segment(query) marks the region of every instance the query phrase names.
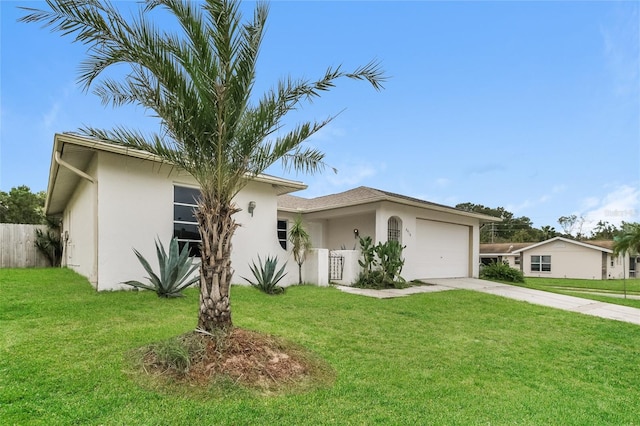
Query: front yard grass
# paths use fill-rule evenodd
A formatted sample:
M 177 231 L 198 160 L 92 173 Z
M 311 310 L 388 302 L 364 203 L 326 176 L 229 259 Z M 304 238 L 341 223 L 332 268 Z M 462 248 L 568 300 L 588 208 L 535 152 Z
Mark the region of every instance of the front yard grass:
M 186 390 L 179 393 L 141 387 L 128 374 L 126 353 L 138 347 L 183 333 L 195 327 L 198 301 L 197 290 L 189 289 L 184 299 L 160 299 L 150 292 L 96 293 L 83 278 L 66 269 L 0 270 L 0 425 L 55 424 L 151 425 L 226 424 L 232 425 L 367 424 L 637 424 L 640 407 L 640 326 L 552 309 L 480 293 L 459 290 L 382 300 L 343 293 L 333 288 L 293 287 L 277 299 L 247 287 L 233 286 L 233 319 L 237 326 L 277 335 L 309 348 L 332 365 L 337 375 L 334 386 L 308 393 L 267 397 L 254 396 L 232 387 L 209 397 Z
M 640 279 L 632 279 L 598 280 L 559 278 L 527 277 L 524 284 L 514 284 L 518 285 L 557 293 L 564 294 L 633 307 L 640 308 Z M 625 287 L 628 298 L 624 299 Z

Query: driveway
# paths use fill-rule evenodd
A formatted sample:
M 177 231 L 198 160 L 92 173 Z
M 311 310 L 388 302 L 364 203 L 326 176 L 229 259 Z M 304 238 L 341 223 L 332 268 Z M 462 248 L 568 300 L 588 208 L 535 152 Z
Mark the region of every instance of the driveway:
M 413 294 L 460 289 L 477 291 L 554 308 L 640 325 L 640 309 L 571 296 L 554 293 L 472 278 L 448 278 L 446 279 L 423 279 L 423 281 L 434 285 L 411 287 L 404 289 L 372 290 L 341 286 L 337 286 L 340 290 L 350 293 L 380 298 L 389 298 L 407 296 Z

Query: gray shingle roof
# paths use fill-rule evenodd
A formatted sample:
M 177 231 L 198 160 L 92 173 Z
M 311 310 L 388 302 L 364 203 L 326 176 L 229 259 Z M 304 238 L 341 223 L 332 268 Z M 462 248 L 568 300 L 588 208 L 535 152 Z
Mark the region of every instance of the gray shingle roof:
M 449 211 L 467 216 L 477 217 L 485 221 L 499 222 L 501 219 L 462 210 L 456 208 L 427 201 L 416 198 L 364 186 L 361 186 L 350 190 L 339 193 L 308 199 L 287 194 L 278 197 L 278 208 L 285 210 L 317 211 L 383 201 L 387 201 L 420 206 L 427 208 L 431 207 L 437 210 Z
M 479 250 L 480 254 L 505 254 L 513 252 L 514 250 L 518 250 L 537 243 L 532 242 L 520 243 L 509 243 L 482 243 Z

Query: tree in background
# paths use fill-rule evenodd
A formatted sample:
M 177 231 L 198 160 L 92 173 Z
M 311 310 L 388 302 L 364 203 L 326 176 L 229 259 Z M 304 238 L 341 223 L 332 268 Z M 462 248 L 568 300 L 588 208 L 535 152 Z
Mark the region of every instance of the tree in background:
M 589 239 L 594 240 L 613 240 L 620 232 L 616 226 L 605 221 L 599 220 L 596 225 L 592 231 Z
M 475 204 L 467 202 L 458 204 L 454 207 L 465 211 L 478 213 L 496 217 L 502 219 L 502 221 L 484 225 L 481 229 L 480 234 L 480 243 L 505 242 L 533 242 L 542 241 L 540 231 L 532 226 L 532 221 L 527 216 L 515 217 L 513 213 L 508 211 L 504 207 L 490 208 L 479 204 Z
M 46 193 L 43 191 L 36 193 L 32 193 L 30 188 L 25 185 L 12 188 L 8 193 L 0 190 L 0 223 L 33 224 L 41 224 L 45 223 L 44 208 Z
M 302 279 L 301 270 L 308 251 L 312 246 L 310 234 L 308 232 L 305 228 L 301 215 L 297 215 L 289 231 L 289 240 L 292 244 L 292 252 L 294 259 L 298 265 L 299 279 L 299 284 L 302 284 Z
M 568 216 L 562 216 L 558 219 L 558 223 L 560 224 L 563 229 L 565 234 L 564 236 L 568 238 L 580 239 L 583 238 L 582 231 L 583 226 L 585 221 L 584 217 L 573 214 Z
M 208 332 L 227 330 L 232 326 L 230 298 L 232 238 L 238 226 L 233 217 L 240 209 L 232 200 L 251 180 L 277 161 L 282 161 L 284 168 L 313 173 L 324 169 L 324 153 L 314 148 L 304 147 L 303 143 L 332 120 L 303 122 L 288 130 L 283 128 L 285 116 L 335 86 L 336 80 L 342 78 L 365 80 L 379 91 L 385 78 L 377 63 L 373 62 L 347 73 L 340 67 L 330 68 L 316 81 L 288 78 L 281 81 L 261 96 L 253 94 L 257 61 L 268 13 L 268 5 L 256 3 L 252 19 L 244 21 L 236 0 L 209 0 L 202 2 L 179 0 L 146 0 L 133 19 L 126 19 L 110 2 L 95 0 L 46 0 L 50 11 L 23 7 L 28 12 L 20 21 L 40 23 L 84 45 L 89 53 L 82 65 L 79 81 L 86 90 L 95 84 L 94 91 L 107 106 L 138 105 L 160 120 L 160 131 L 150 135 L 121 127 L 105 130 L 88 127 L 80 130 L 83 134 L 111 143 L 148 151 L 191 174 L 199 184 L 201 192 L 196 213 L 201 240 L 199 329 Z M 180 28 L 181 32 L 161 28 L 151 19 L 155 12 L 170 14 Z M 119 81 L 102 73 L 113 65 L 123 65 L 129 70 Z
M 555 229 L 555 228 L 548 225 L 546 225 L 542 227 L 541 226 L 540 230 L 542 234 L 541 236 L 543 241 L 559 236 L 559 234 Z

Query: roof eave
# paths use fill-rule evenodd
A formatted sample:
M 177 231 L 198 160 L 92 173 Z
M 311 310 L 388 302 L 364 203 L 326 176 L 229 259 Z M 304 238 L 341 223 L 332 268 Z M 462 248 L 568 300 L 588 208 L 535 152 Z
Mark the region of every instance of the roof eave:
M 613 253 L 613 250 L 606 248 L 586 243 L 569 239 L 562 237 L 553 237 L 553 238 L 528 246 L 518 250 L 513 251 L 512 253 L 518 253 L 529 250 L 554 241 L 563 241 L 568 243 L 573 244 L 587 248 L 594 249 L 608 253 Z
M 55 159 L 56 151 L 61 155 L 65 144 L 71 144 L 90 149 L 122 155 L 134 158 L 167 164 L 173 164 L 150 152 L 117 145 L 69 133 L 56 133 L 54 137 L 53 152 L 52 150 L 46 198 L 45 201 L 45 214 L 50 215 L 51 198 L 59 169 L 60 166 Z M 259 175 L 251 177 L 247 176 L 248 179 L 255 181 L 272 185 L 278 195 L 281 195 L 297 191 L 306 189 L 307 185 L 299 181 L 295 181 L 266 175 Z M 52 215 L 60 214 L 62 212 L 56 212 Z
M 331 210 L 335 209 L 362 205 L 385 201 L 392 202 L 415 207 L 460 215 L 477 219 L 482 223 L 501 222 L 501 218 L 486 215 L 457 209 L 450 207 L 429 203 L 417 202 L 387 195 L 386 194 L 353 202 L 346 202 L 312 208 L 299 207 L 295 208 L 288 207 L 284 208 L 278 207 L 279 210 L 284 211 L 295 212 L 312 213 Z

